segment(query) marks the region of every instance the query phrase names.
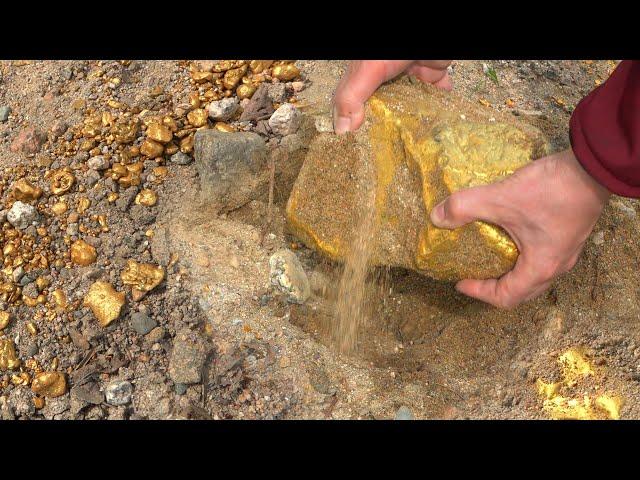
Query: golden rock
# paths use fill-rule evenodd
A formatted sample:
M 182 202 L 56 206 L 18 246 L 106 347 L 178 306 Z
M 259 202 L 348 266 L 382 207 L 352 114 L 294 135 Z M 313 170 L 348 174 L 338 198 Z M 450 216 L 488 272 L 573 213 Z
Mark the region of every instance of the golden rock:
M 2 330 L 7 327 L 10 321 L 11 317 L 10 313 L 6 311 L 0 311 L 0 330 Z
M 142 189 L 137 195 L 135 199 L 135 203 L 146 206 L 154 206 L 157 202 L 157 194 L 153 190 L 147 189 Z
M 127 266 L 121 274 L 122 283 L 132 287 L 132 294 L 135 301 L 139 300 L 148 292 L 157 287 L 163 280 L 165 275 L 165 271 L 161 266 L 145 263 L 139 263 L 133 260 L 128 260 Z
M 180 145 L 179 143 L 180 151 L 183 153 L 188 154 L 193 152 L 194 144 L 194 134 L 192 133 L 185 137 L 180 140 Z
M 23 178 L 14 183 L 13 188 L 15 199 L 24 202 L 30 202 L 39 199 L 43 193 L 42 189 L 36 186 L 32 185 L 29 181 Z
M 189 96 L 189 103 L 192 108 L 200 108 L 201 104 L 201 103 L 198 92 L 192 92 Z
M 55 398 L 65 394 L 67 390 L 67 384 L 65 375 L 60 372 L 43 372 L 36 374 L 31 385 L 31 389 L 34 393 L 43 397 Z
M 90 207 L 91 203 L 90 199 L 86 197 L 81 197 L 78 201 L 77 209 L 76 209 L 79 214 L 82 214 Z
M 273 64 L 273 60 L 254 60 L 250 61 L 249 66 L 252 72 L 257 74 L 263 72 Z
M 63 168 L 54 172 L 51 179 L 51 192 L 55 195 L 63 195 L 71 189 L 75 182 L 75 177 L 71 171 L 67 168 Z
M 51 206 L 51 211 L 56 215 L 61 215 L 65 213 L 68 209 L 68 204 L 64 201 L 60 201 Z
M 137 137 L 139 130 L 140 126 L 139 121 L 135 120 L 118 120 L 111 128 L 111 133 L 114 137 L 116 142 L 120 144 L 127 144 L 133 142 Z
M 26 327 L 27 331 L 33 336 L 37 335 L 38 331 L 37 326 L 32 322 L 27 322 Z
M 216 122 L 214 126 L 215 129 L 219 131 L 224 132 L 230 133 L 231 132 L 235 132 L 235 129 L 230 125 L 224 122 Z
M 57 309 L 65 309 L 67 305 L 67 299 L 65 294 L 63 290 L 61 289 L 57 289 L 52 292 L 52 294 L 53 300 L 55 304 Z
M 162 119 L 162 125 L 169 129 L 172 133 L 174 133 L 178 130 L 178 126 L 175 119 L 169 115 L 165 115 Z
M 499 227 L 478 221 L 454 230 L 438 229 L 430 223 L 429 214 L 434 206 L 455 191 L 500 180 L 531 161 L 546 154 L 549 148 L 541 133 L 531 126 L 516 123 L 510 116 L 484 110 L 472 103 L 428 85 L 413 85 L 406 79 L 382 86 L 367 103 L 366 122 L 356 133 L 347 135 L 319 134 L 311 143 L 306 159 L 292 190 L 287 206 L 287 217 L 290 230 L 307 245 L 339 261 L 348 254 L 361 218 L 370 218 L 372 226 L 371 265 L 385 265 L 409 268 L 437 279 L 451 281 L 466 278 L 498 278 L 513 267 L 518 254 L 517 248 L 506 232 Z
M 247 65 L 243 65 L 243 66 L 226 71 L 226 72 L 223 78 L 223 85 L 225 89 L 233 90 L 240 82 L 247 70 Z
M 232 68 L 237 64 L 237 60 L 222 60 L 213 65 L 212 70 L 212 71 L 217 73 L 224 72 Z
M 150 158 L 155 158 L 159 157 L 163 154 L 164 148 L 162 144 L 150 139 L 151 138 L 146 138 L 143 142 L 140 148 L 141 154 L 146 156 Z
M 45 402 L 44 398 L 40 397 L 35 397 L 33 398 L 34 406 L 36 409 L 40 409 L 44 408 L 45 404 Z
M 276 78 L 282 81 L 288 81 L 294 79 L 300 75 L 300 71 L 295 65 L 291 64 L 286 64 L 282 65 L 277 65 L 272 68 L 272 77 Z
M 255 85 L 249 84 L 243 84 L 239 86 L 238 86 L 236 90 L 236 94 L 239 99 L 251 98 L 252 96 L 255 92 L 257 88 Z
M 91 245 L 81 239 L 76 241 L 71 245 L 70 252 L 71 261 L 75 264 L 82 266 L 87 266 L 95 262 L 97 257 L 97 253 L 95 248 Z
M 116 291 L 110 283 L 103 281 L 96 281 L 90 288 L 84 299 L 84 305 L 90 308 L 100 324 L 104 327 L 106 327 L 119 317 L 121 310 L 125 303 L 125 293 Z
M 168 143 L 172 139 L 173 135 L 171 130 L 167 126 L 160 124 L 156 123 L 152 123 L 146 130 L 146 134 L 148 138 L 159 143 L 164 144 Z
M 195 109 L 187 114 L 187 119 L 191 125 L 195 127 L 199 127 L 203 126 L 207 124 L 207 118 L 208 116 L 206 110 L 202 109 Z
M 586 420 L 619 419 L 621 409 L 624 404 L 622 397 L 612 392 L 605 392 L 593 396 L 592 391 L 601 391 L 602 371 L 597 370 L 586 356 L 581 348 L 570 348 L 558 356 L 558 363 L 560 367 L 561 381 L 549 383 L 537 378 L 536 384 L 537 390 L 543 401 L 542 409 L 550 418 L 564 420 Z
M 21 362 L 16 355 L 15 348 L 12 340 L 8 339 L 0 339 L 0 371 L 7 370 L 16 370 L 20 366 Z
M 213 80 L 213 74 L 212 72 L 204 71 L 195 71 L 191 73 L 191 75 L 192 79 L 197 83 L 203 83 L 209 81 L 209 82 Z

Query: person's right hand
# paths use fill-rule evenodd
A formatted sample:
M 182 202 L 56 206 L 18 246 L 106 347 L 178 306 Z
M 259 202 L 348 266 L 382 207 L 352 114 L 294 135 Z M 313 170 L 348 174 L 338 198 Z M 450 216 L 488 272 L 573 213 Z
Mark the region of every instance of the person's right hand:
M 447 72 L 447 68 L 451 62 L 446 60 L 422 60 L 418 61 L 404 60 L 363 60 L 350 62 L 346 73 L 341 80 L 337 88 L 334 98 L 333 115 L 334 129 L 335 133 L 340 134 L 359 129 L 364 119 L 364 104 L 381 84 L 390 80 L 404 72 L 415 76 L 422 81 L 447 90 L 452 89 L 451 80 Z

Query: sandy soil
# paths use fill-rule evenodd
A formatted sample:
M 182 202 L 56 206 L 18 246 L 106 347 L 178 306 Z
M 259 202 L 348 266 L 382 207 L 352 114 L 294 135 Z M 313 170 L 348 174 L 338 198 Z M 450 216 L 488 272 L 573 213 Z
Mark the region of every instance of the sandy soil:
M 384 279 L 384 293 L 371 308 L 375 313 L 355 355 L 340 355 L 327 332 L 339 268 L 302 246 L 285 231 L 284 208 L 291 185 L 304 158 L 305 138 L 301 132 L 299 145 L 291 149 L 272 141 L 277 157 L 273 220 L 266 231 L 267 195 L 223 216 L 209 210 L 200 197 L 195 166 L 166 163 L 169 172 L 162 183 L 146 176 L 142 186 L 154 186 L 159 202 L 147 212 L 93 198 L 90 214 L 106 214 L 110 231 L 97 234 L 98 263 L 88 267 L 59 267 L 47 272 L 52 288 L 62 288 L 70 300 L 81 300 L 95 278 L 105 278 L 124 291 L 118 276 L 129 258 L 166 267 L 166 282 L 137 303 L 129 299 L 119 319 L 102 330 L 85 306 L 47 320 L 25 306 L 0 305 L 12 312 L 13 320 L 1 335 L 15 339 L 20 359 L 35 359 L 48 369 L 55 358 L 68 377 L 69 393 L 46 400 L 44 408 L 34 408 L 34 395 L 28 386 L 12 384 L 10 373 L 0 372 L 6 381 L 0 392 L 1 418 L 316 418 L 375 419 L 393 418 L 400 407 L 407 407 L 415 418 L 547 418 L 535 380 L 556 381 L 562 377 L 557 357 L 570 348 L 581 348 L 598 371 L 564 393 L 575 398 L 607 391 L 624 399 L 621 418 L 639 418 L 640 368 L 638 245 L 637 201 L 617 198 L 610 201 L 574 271 L 558 280 L 545 296 L 509 312 L 501 311 L 457 294 L 449 284 L 437 282 L 408 271 L 372 272 L 372 288 L 380 288 L 378 279 Z M 0 124 L 0 166 L 3 170 L 3 203 L 9 203 L 8 187 L 25 173 L 14 168 L 24 166 L 33 182 L 44 184 L 45 158 L 78 166 L 78 178 L 86 174 L 85 159 L 58 159 L 51 134 L 38 154 L 30 156 L 10 151 L 10 144 L 25 127 L 32 124 L 46 132 L 60 119 L 70 126 L 81 123 L 88 107 L 99 108 L 106 91 L 120 101 L 158 112 L 170 112 L 187 99 L 190 88 L 184 62 L 148 61 L 124 65 L 118 62 L 3 62 L 1 66 L 0 103 L 13 109 L 8 121 Z M 614 61 L 459 61 L 451 69 L 456 92 L 491 109 L 510 111 L 543 130 L 557 151 L 568 146 L 567 126 L 573 106 L 613 69 Z M 288 304 L 269 284 L 269 256 L 280 248 L 294 248 L 308 275 L 314 278 L 314 295 L 303 305 Z M 296 97 L 306 117 L 329 114 L 331 96 L 346 63 L 338 61 L 297 61 L 306 87 Z M 202 382 L 180 386 L 170 378 L 168 367 L 179 330 L 196 333 L 206 352 Z M 132 401 L 117 407 L 102 399 L 106 387 L 119 380 L 133 384 Z M 132 313 L 147 313 L 161 330 L 141 335 L 131 328 Z M 116 89 L 91 73 L 100 69 L 123 80 Z M 68 249 L 62 223 L 50 234 L 61 251 Z M 170 93 L 165 100 L 148 94 L 158 84 Z M 94 396 L 78 390 L 89 377 Z M 498 83 L 487 77 L 483 63 L 496 71 Z M 73 205 L 86 192 L 74 191 L 69 198 Z M 34 321 L 39 333 L 29 335 L 26 323 Z M 85 99 L 85 108 L 74 108 L 76 99 Z

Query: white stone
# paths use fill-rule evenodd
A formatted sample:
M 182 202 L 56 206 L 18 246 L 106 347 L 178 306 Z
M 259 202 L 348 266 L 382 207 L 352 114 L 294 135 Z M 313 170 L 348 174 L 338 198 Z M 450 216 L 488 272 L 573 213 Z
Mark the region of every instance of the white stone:
M 212 120 L 221 121 L 227 121 L 231 119 L 238 109 L 240 105 L 238 99 L 235 97 L 230 97 L 209 103 L 208 114 Z
M 126 404 L 130 403 L 133 389 L 133 387 L 131 383 L 127 381 L 115 381 L 108 384 L 105 389 L 105 395 L 107 403 L 116 406 L 126 405 Z
M 27 228 L 37 219 L 37 210 L 32 206 L 16 200 L 7 215 L 7 220 L 16 228 L 22 230 Z
M 91 169 L 96 170 L 106 170 L 109 166 L 109 161 L 102 155 L 99 155 L 92 157 L 87 160 L 87 164 Z
M 272 115 L 268 122 L 272 132 L 278 135 L 288 135 L 296 132 L 300 126 L 302 115 L 300 111 L 293 105 L 289 103 L 285 103 L 278 108 Z
M 308 278 L 300 262 L 295 254 L 291 250 L 283 249 L 278 251 L 271 256 L 269 261 L 270 267 L 270 278 L 272 285 L 276 286 L 286 297 L 289 302 L 302 304 L 310 297 L 310 287 Z

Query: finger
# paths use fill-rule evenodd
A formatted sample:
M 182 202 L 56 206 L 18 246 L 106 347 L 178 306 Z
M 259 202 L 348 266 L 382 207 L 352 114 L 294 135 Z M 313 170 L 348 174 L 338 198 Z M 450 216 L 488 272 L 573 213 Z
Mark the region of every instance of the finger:
M 457 282 L 456 289 L 462 293 L 500 308 L 509 309 L 514 307 L 525 301 L 535 298 L 548 289 L 552 282 L 554 275 L 546 275 L 536 268 L 528 258 L 521 255 L 518 259 L 514 268 L 498 279 L 479 280 L 467 279 Z
M 451 229 L 457 228 L 476 220 L 483 220 L 491 223 L 500 224 L 500 214 L 502 210 L 499 199 L 502 197 L 502 184 L 497 183 L 488 185 L 469 188 L 454 193 L 441 202 L 432 209 L 430 216 L 431 221 L 437 227 Z
M 435 69 L 418 65 L 414 65 L 407 70 L 407 72 L 413 75 L 423 82 L 432 84 L 437 87 L 446 90 L 452 90 L 452 85 L 451 79 L 446 70 L 435 70 Z
M 340 81 L 335 94 L 333 114 L 334 122 L 334 131 L 339 134 L 355 130 L 360 127 L 364 119 L 364 103 L 381 84 L 393 78 L 406 69 L 413 62 L 407 60 L 395 61 L 376 61 L 355 61 L 350 63 L 346 74 Z

